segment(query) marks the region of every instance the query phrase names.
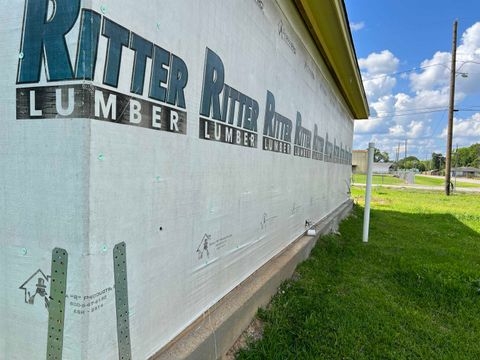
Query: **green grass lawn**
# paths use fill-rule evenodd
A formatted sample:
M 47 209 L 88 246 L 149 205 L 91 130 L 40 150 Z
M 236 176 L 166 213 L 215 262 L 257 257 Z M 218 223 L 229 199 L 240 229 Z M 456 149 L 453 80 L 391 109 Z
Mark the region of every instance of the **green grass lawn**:
M 456 194 L 448 198 L 437 192 L 380 188 L 373 193 L 371 220 L 370 241 L 367 245 L 361 242 L 363 210 L 362 206 L 363 190 L 354 188 L 352 196 L 361 204 L 355 208 L 353 215 L 340 225 L 340 235 L 333 235 L 322 238 L 313 251 L 310 258 L 298 267 L 295 279 L 285 282 L 267 310 L 260 310 L 258 316 L 264 324 L 263 338 L 237 354 L 237 359 L 480 359 L 480 195 Z
M 437 186 L 444 186 L 444 179 L 438 178 L 433 178 L 420 175 L 416 175 L 415 178 L 415 183 L 416 185 Z M 479 184 L 474 184 L 465 182 L 457 181 L 457 187 L 479 188 L 480 186 Z M 452 182 L 455 183 L 454 178 L 452 178 Z
M 404 181 L 398 178 L 394 177 L 390 175 L 373 175 L 373 184 L 400 185 L 407 185 Z M 433 178 L 420 175 L 415 175 L 415 185 L 432 186 L 444 186 L 444 180 L 437 178 Z M 365 184 L 366 182 L 366 174 L 352 174 L 352 183 Z M 457 181 L 457 187 L 480 188 L 480 184 L 475 184 Z
M 399 185 L 406 185 L 405 181 L 401 179 L 394 177 L 390 175 L 373 175 L 372 178 L 373 184 L 378 184 Z M 364 174 L 353 174 L 352 177 L 352 182 L 362 184 L 366 184 L 366 175 Z

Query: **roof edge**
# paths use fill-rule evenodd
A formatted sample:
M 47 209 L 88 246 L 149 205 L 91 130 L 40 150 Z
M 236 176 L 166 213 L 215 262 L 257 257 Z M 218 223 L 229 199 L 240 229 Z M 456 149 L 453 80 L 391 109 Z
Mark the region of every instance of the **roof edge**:
M 332 75 L 355 119 L 366 119 L 369 115 L 369 108 L 358 64 L 345 6 L 344 1 L 340 0 L 319 1 L 317 0 L 294 0 L 298 10 L 304 21 L 316 45 Z M 332 31 L 332 29 L 340 29 L 337 31 Z

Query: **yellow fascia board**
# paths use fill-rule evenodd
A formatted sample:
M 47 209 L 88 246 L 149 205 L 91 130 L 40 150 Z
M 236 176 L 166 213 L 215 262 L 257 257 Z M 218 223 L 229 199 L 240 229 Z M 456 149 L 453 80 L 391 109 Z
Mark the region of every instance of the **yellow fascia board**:
M 343 0 L 294 0 L 318 48 L 331 72 L 355 119 L 363 119 L 368 118 L 369 114 L 368 104 L 365 93 L 354 48 L 347 16 Z

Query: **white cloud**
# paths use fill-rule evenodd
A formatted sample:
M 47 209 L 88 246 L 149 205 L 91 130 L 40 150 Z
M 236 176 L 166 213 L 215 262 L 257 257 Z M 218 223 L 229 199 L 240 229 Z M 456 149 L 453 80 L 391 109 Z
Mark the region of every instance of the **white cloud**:
M 480 65 L 478 64 L 480 61 L 480 22 L 478 22 L 466 30 L 462 36 L 461 41 L 462 44 L 457 48 L 457 72 L 465 73 L 469 74 L 467 78 L 457 75 L 457 91 L 468 95 L 477 94 L 480 92 L 480 88 L 478 85 L 480 82 Z
M 382 128 L 385 128 L 383 119 L 371 119 L 369 120 L 357 121 L 354 123 L 355 129 L 355 133 L 365 134 L 366 133 L 378 133 L 383 132 L 379 130 Z
M 398 124 L 408 124 L 412 121 L 417 121 L 421 119 L 428 119 L 431 115 L 432 111 L 446 111 L 448 104 L 448 91 L 433 90 L 435 91 L 420 91 L 411 95 L 404 93 L 391 94 L 383 96 L 374 101 L 370 102 L 370 107 L 372 111 L 372 118 L 381 117 L 388 121 Z
M 480 78 L 479 64 L 480 60 L 480 22 L 477 22 L 465 31 L 461 37 L 460 44 L 457 48 L 457 63 L 456 68 L 457 72 L 456 83 L 456 90 L 457 94 L 470 95 L 480 92 L 480 88 L 478 85 Z M 411 87 L 413 91 L 442 89 L 449 86 L 451 62 L 451 52 L 436 52 L 431 59 L 424 60 L 421 64 L 424 69 L 410 75 Z M 463 73 L 467 73 L 468 77 L 459 76 Z
M 379 98 L 375 101 L 370 103 L 370 107 L 374 110 L 376 117 L 387 117 L 388 115 L 392 115 L 395 111 L 396 96 L 391 94 L 387 95 L 386 95 Z
M 396 124 L 389 128 L 389 134 L 394 138 L 400 138 L 405 137 L 406 132 L 403 125 L 397 124 Z
M 461 41 L 462 41 L 462 45 L 457 49 L 457 54 L 461 54 L 480 55 L 479 47 L 480 43 L 480 22 L 477 22 L 469 28 L 463 33 Z
M 362 75 L 364 82 L 364 86 L 367 97 L 370 103 L 377 102 L 380 98 L 391 94 L 397 83 L 396 78 L 387 74 L 397 70 L 399 61 L 389 50 L 385 50 L 379 53 L 372 53 L 366 58 L 359 59 L 359 65 L 362 71 Z
M 425 119 L 423 120 L 430 119 L 436 113 L 442 112 L 447 110 L 449 102 L 449 90 L 447 87 L 437 90 L 420 90 L 413 94 L 398 93 L 394 95 L 395 101 L 392 112 L 396 115 L 402 115 L 396 118 L 396 120 L 401 123 L 408 123 L 414 120 Z M 456 98 L 459 101 L 464 98 L 464 94 L 458 94 Z
M 374 100 L 387 95 L 391 93 L 397 83 L 396 78 L 388 76 L 384 76 L 382 77 L 374 78 L 368 81 L 365 81 L 364 84 L 365 91 L 368 99 Z
M 475 113 L 474 115 L 466 119 L 462 119 L 454 118 L 453 133 L 454 138 L 463 139 L 467 139 L 476 140 L 480 139 L 480 113 Z M 441 137 L 446 139 L 447 131 L 447 127 L 445 127 L 442 132 Z
M 432 58 L 421 63 L 421 67 L 424 68 L 420 73 L 414 73 L 410 75 L 411 86 L 414 91 L 427 90 L 432 90 L 447 86 L 449 85 L 450 77 L 450 70 L 451 54 L 444 52 L 436 52 Z
M 372 53 L 366 58 L 362 58 L 358 60 L 359 65 L 361 69 L 366 71 L 367 75 L 382 75 L 390 73 L 396 71 L 400 62 L 399 59 L 394 56 L 393 53 L 388 50 L 384 50 L 379 53 Z
M 363 21 L 361 22 L 354 22 L 350 23 L 350 27 L 352 31 L 358 31 L 364 28 L 365 27 L 365 23 Z
M 391 161 L 395 160 L 398 147 L 400 151 L 400 159 L 404 157 L 405 152 L 404 141 L 405 138 L 399 139 L 394 139 L 381 135 L 373 135 L 355 134 L 354 140 L 356 145 L 355 149 L 364 149 L 368 148 L 368 142 L 374 142 L 376 147 L 388 153 Z M 420 159 L 431 159 L 431 152 L 444 152 L 444 144 L 442 143 L 438 144 L 435 139 L 429 138 L 421 138 L 414 141 L 410 140 L 408 142 L 408 155 L 412 155 L 416 156 Z
M 375 141 L 383 151 L 388 151 L 391 155 L 396 153 L 398 143 L 403 144 L 405 138 L 409 140 L 409 153 L 419 157 L 430 156 L 432 152 L 445 152 L 446 114 L 449 102 L 449 83 L 451 54 L 447 52 L 435 52 L 430 59 L 424 60 L 421 64 L 422 69 L 410 75 L 393 74 L 398 71 L 400 60 L 389 50 L 372 53 L 365 58 L 359 59 L 365 89 L 369 102 L 372 117 L 368 120 L 355 122 L 355 148 L 365 148 L 369 141 Z M 480 93 L 480 36 L 480 21 L 466 30 L 461 37 L 458 49 L 456 88 L 456 108 L 462 108 L 462 102 L 467 98 Z M 455 119 L 454 142 L 466 147 L 480 138 L 480 112 L 467 119 Z M 395 88 L 401 80 L 409 83 L 409 91 L 397 92 Z M 468 73 L 467 79 L 459 74 L 464 72 Z
M 421 121 L 413 121 L 408 125 L 409 129 L 407 133 L 407 137 L 410 139 L 414 139 L 427 137 L 431 135 L 431 130 L 428 126 L 427 122 Z

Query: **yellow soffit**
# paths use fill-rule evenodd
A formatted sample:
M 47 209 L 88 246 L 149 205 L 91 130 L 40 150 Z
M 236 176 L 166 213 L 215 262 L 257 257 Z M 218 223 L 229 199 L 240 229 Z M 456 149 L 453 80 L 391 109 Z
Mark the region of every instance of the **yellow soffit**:
M 368 118 L 369 114 L 368 105 L 357 61 L 345 7 L 343 0 L 294 0 L 319 50 L 327 64 L 355 119 L 363 119 Z

